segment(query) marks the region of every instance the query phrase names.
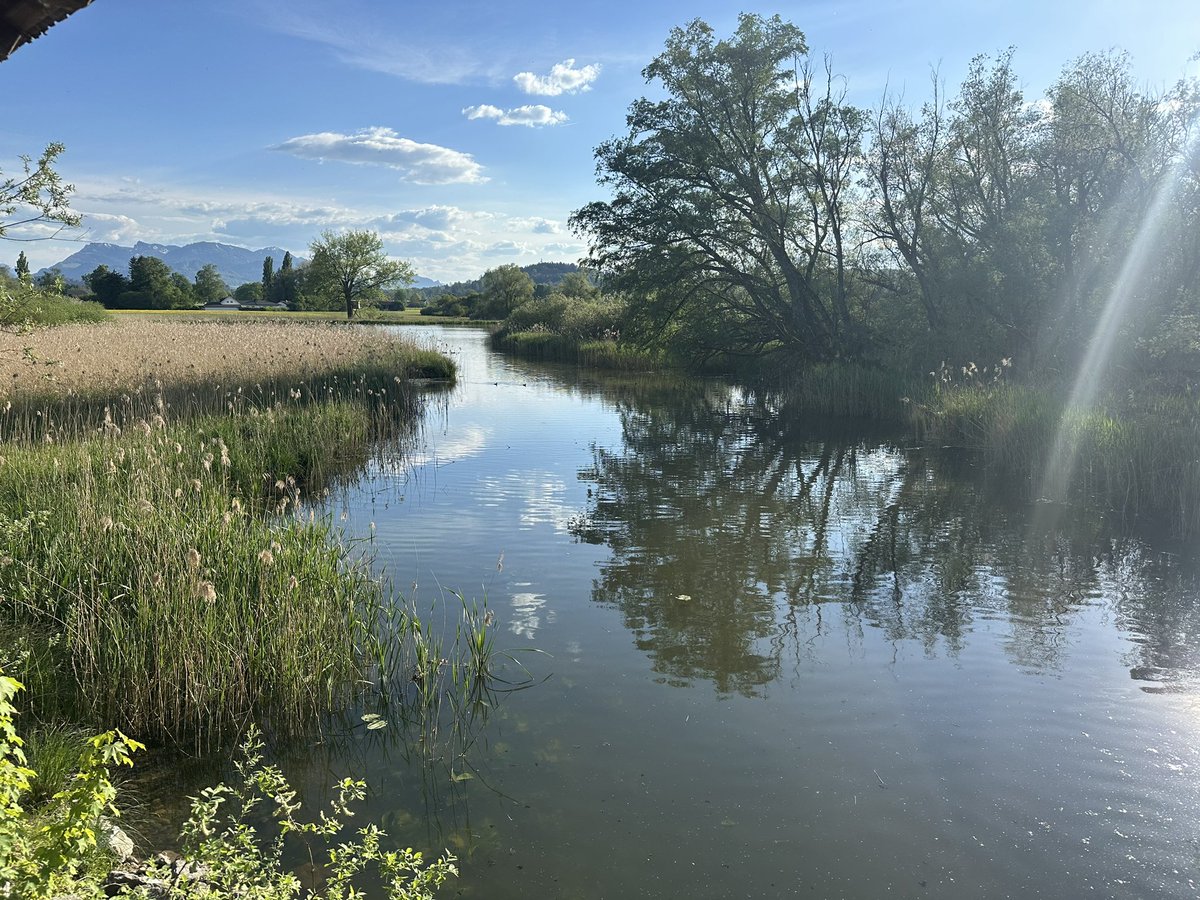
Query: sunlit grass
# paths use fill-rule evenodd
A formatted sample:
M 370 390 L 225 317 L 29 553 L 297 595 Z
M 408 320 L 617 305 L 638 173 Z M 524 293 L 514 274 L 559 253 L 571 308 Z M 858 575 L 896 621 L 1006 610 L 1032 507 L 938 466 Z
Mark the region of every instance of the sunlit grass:
M 30 441 L 53 440 L 99 428 L 126 427 L 159 414 L 175 422 L 191 416 L 269 407 L 298 399 L 309 402 L 355 390 L 386 401 L 405 393 L 407 381 L 419 378 L 451 379 L 455 367 L 448 358 L 383 332 L 339 326 L 290 322 L 182 322 L 129 318 L 107 325 L 67 326 L 24 335 L 0 334 L 0 439 Z
M 319 511 L 326 484 L 360 469 L 380 443 L 404 438 L 421 408 L 411 378 L 454 375 L 452 362 L 379 331 L 294 323 L 190 323 L 128 319 L 109 326 L 72 326 L 2 339 L 31 346 L 36 362 L 7 353 L 0 453 L 0 663 L 29 684 L 39 719 L 81 722 L 191 749 L 213 749 L 255 721 L 282 735 L 303 729 L 362 690 L 387 654 L 402 652 L 408 619 L 393 613 L 400 603 L 372 573 L 369 556 Z
M 661 353 L 643 350 L 608 339 L 584 339 L 543 331 L 506 333 L 495 336 L 492 341 L 493 349 L 538 362 L 555 362 L 579 365 L 592 368 L 619 371 L 651 371 L 664 368 L 666 364 Z

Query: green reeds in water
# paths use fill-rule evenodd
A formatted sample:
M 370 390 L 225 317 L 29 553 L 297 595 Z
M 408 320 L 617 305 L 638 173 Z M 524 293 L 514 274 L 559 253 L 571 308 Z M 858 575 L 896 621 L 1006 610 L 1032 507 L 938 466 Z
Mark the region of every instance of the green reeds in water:
M 303 411 L 280 411 L 234 421 L 199 422 L 176 429 L 161 422 L 126 435 L 11 450 L 0 464 L 0 589 L 9 665 L 29 683 L 39 717 L 73 719 L 195 749 L 212 748 L 256 718 L 275 731 L 290 732 L 345 696 L 362 671 L 355 649 L 386 600 L 366 558 L 324 518 L 310 512 L 300 486 L 334 463 L 317 457 L 323 439 L 340 448 L 367 439 L 368 415 L 352 406 L 332 404 Z M 269 467 L 276 456 L 294 462 L 298 453 L 306 459 L 300 478 Z
M 616 371 L 654 371 L 665 367 L 667 363 L 661 353 L 647 351 L 609 339 L 583 339 L 546 331 L 499 333 L 493 336 L 491 345 L 495 350 L 533 361 L 563 363 Z

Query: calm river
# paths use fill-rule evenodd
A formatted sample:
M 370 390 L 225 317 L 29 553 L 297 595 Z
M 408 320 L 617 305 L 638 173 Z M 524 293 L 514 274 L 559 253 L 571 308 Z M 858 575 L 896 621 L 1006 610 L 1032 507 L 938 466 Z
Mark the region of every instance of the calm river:
M 769 416 L 753 398 L 720 381 L 683 382 L 534 366 L 492 354 L 481 331 L 421 327 L 408 333 L 455 355 L 460 385 L 429 407 L 420 445 L 401 465 L 376 464 L 336 502 L 354 532 L 373 535 L 379 565 L 418 606 L 452 625 L 461 606 L 452 590 L 493 610 L 497 645 L 527 668 L 533 687 L 496 696 L 489 716 L 473 723 L 465 758 L 448 760 L 402 739 L 399 730 L 365 731 L 300 770 L 310 789 L 351 771 L 373 786 L 368 812 L 402 842 L 458 853 L 463 875 L 442 895 L 480 898 L 1003 897 L 1197 897 L 1200 887 L 1200 583 L 1190 549 L 1131 536 L 1103 516 L 1027 503 L 1025 490 L 990 478 L 961 454 Z M 509 662 L 505 678 L 527 677 Z

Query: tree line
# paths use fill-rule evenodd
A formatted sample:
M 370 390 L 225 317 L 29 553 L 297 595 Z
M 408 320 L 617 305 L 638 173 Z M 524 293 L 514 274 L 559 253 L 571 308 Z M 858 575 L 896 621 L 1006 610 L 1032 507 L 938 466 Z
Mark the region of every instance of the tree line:
M 310 245 L 312 260 L 297 266 L 289 250 L 285 254 L 277 271 L 272 256 L 264 257 L 261 281 L 245 283 L 231 291 L 213 263 L 200 267 L 193 282 L 171 269 L 159 258 L 142 255 L 131 258 L 128 275 L 101 265 L 83 277 L 93 298 L 112 309 L 186 309 L 219 302 L 230 295 L 243 306 L 282 305 L 295 310 L 344 310 L 350 319 L 363 306 L 379 303 L 387 298 L 387 289 L 411 282 L 414 273 L 407 262 L 389 258 L 384 252 L 381 237 L 366 229 L 340 232 L 326 231 Z
M 700 19 L 672 32 L 663 51 L 642 73 L 662 99 L 638 99 L 629 107 L 628 132 L 597 147 L 599 181 L 613 196 L 577 210 L 571 225 L 590 241 L 590 260 L 607 288 L 627 295 L 631 307 L 625 334 L 697 357 L 778 353 L 798 362 L 861 360 L 927 367 L 941 359 L 992 361 L 1014 357 L 1031 370 L 1073 370 L 1116 290 L 1128 292 L 1120 328 L 1125 359 L 1164 371 L 1183 363 L 1200 372 L 1200 152 L 1197 141 L 1200 83 L 1188 78 L 1160 91 L 1140 87 L 1128 56 L 1116 51 L 1088 54 L 1067 65 L 1043 97 L 1029 99 L 1020 88 L 1012 50 L 975 57 L 961 85 L 950 94 L 935 72 L 925 101 L 916 107 L 890 92 L 871 110 L 847 103 L 847 85 L 828 61 L 813 62 L 803 32 L 781 18 L 744 14 L 731 38 L 721 39 Z M 1134 272 L 1131 248 L 1139 249 L 1142 265 Z

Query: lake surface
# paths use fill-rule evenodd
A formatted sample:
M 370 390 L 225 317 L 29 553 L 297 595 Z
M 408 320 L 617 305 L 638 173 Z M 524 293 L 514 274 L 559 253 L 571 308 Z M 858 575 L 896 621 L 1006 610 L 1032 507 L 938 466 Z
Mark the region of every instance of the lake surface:
M 436 758 L 392 729 L 366 733 L 288 766 L 312 791 L 349 771 L 371 782 L 369 810 L 399 841 L 458 853 L 463 876 L 442 895 L 485 898 L 768 897 L 1196 897 L 1200 889 L 1200 607 L 1192 549 L 1129 535 L 1115 516 L 1028 502 L 1026 488 L 988 477 L 969 456 L 896 438 L 779 419 L 762 401 L 722 382 L 615 376 L 527 364 L 491 354 L 482 331 L 420 327 L 406 333 L 451 352 L 461 365 L 459 386 L 430 403 L 422 440 L 408 457 L 378 463 L 336 501 L 352 532 L 373 535 L 378 564 L 423 609 L 452 628 L 461 605 L 449 592 L 488 604 L 499 649 L 511 651 L 534 680 L 527 690 L 498 694 L 464 758 Z M 511 681 L 528 677 L 511 661 L 502 672 Z

